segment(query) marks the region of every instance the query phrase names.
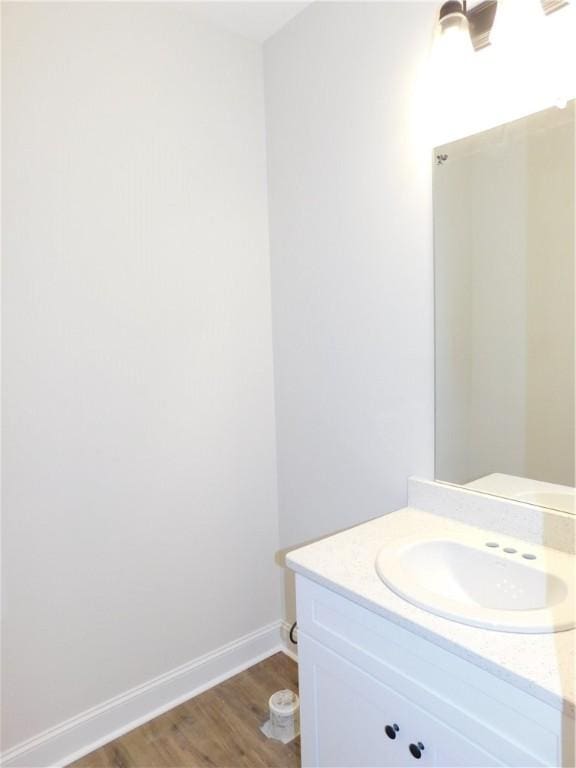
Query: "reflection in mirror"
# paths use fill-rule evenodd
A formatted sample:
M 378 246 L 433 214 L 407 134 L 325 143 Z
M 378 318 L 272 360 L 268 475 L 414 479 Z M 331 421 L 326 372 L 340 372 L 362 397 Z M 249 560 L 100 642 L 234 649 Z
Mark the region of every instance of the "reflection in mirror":
M 511 498 L 576 513 L 575 468 L 575 101 L 563 109 L 551 109 L 435 149 L 434 159 L 436 406 L 436 479 Z

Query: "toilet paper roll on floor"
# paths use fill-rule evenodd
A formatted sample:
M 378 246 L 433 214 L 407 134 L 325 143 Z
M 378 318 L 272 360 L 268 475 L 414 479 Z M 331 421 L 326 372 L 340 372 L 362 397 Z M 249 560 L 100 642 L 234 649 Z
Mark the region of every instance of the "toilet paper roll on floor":
M 269 738 L 280 741 L 285 744 L 289 743 L 300 733 L 299 710 L 299 698 L 297 694 L 287 689 L 275 692 L 269 699 L 269 710 L 270 716 L 268 721 L 261 727 L 261 731 Z

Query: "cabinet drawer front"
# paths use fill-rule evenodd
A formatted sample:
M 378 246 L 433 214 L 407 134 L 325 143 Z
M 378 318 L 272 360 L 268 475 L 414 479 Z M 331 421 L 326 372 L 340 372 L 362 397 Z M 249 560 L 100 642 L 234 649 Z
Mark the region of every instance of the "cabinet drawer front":
M 302 729 L 303 765 L 321 768 L 411 768 L 440 766 L 444 768 L 489 768 L 503 764 L 426 712 L 365 672 L 301 633 L 300 638 L 300 660 L 303 691 Z M 395 724 L 398 728 L 391 740 L 385 730 Z
M 511 766 L 555 766 L 560 763 L 559 744 L 562 725 L 562 714 L 485 671 L 405 629 L 306 579 L 298 576 L 297 585 L 299 629 L 372 675 L 479 745 L 490 745 L 490 751 Z

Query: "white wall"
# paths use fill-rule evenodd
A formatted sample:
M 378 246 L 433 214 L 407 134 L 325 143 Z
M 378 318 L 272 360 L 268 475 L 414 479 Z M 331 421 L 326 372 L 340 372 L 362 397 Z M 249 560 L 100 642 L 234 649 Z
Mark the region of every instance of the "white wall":
M 406 478 L 412 474 L 433 477 L 433 338 L 432 321 L 431 162 L 424 115 L 419 113 L 419 87 L 427 65 L 437 5 L 423 2 L 319 3 L 308 8 L 265 44 L 265 58 L 276 402 L 281 545 L 288 547 L 398 508 L 406 501 Z
M 279 588 L 273 556 L 277 543 L 277 527 L 263 91 L 260 46 L 198 22 L 189 3 L 3 3 L 4 428 L 5 625 L 3 674 L 4 748 L 280 617 Z

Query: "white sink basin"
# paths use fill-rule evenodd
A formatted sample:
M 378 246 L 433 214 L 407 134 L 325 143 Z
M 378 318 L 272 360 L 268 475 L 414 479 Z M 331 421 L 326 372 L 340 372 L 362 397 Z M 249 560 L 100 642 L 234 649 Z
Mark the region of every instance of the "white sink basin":
M 466 624 L 502 631 L 524 633 L 546 633 L 572 629 L 575 625 L 574 605 L 575 601 L 575 558 L 563 552 L 476 530 L 461 538 L 449 539 L 415 536 L 394 541 L 381 549 L 376 560 L 376 572 L 387 586 L 406 600 L 434 614 Z

